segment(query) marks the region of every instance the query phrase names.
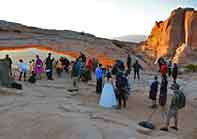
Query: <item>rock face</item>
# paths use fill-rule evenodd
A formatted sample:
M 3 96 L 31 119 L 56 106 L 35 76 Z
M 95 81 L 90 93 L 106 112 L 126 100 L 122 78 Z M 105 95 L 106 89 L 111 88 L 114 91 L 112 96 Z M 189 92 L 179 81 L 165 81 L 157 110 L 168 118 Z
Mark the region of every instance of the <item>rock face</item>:
M 160 56 L 164 56 L 168 59 L 173 59 L 177 62 L 183 64 L 187 62 L 193 62 L 197 56 L 196 51 L 197 53 L 197 40 L 195 39 L 197 36 L 197 11 L 191 8 L 187 8 L 183 9 L 182 8 L 178 8 L 172 12 L 169 18 L 164 21 L 156 22 L 148 38 L 141 46 L 141 50 L 154 60 L 157 60 Z M 181 60 L 177 59 L 180 55 L 180 50 L 181 48 L 183 50 L 183 46 L 184 46 L 184 51 L 181 51 L 183 53 L 184 53 L 187 48 L 187 52 L 187 53 L 183 54 L 181 54 Z
M 17 48 L 22 47 L 20 48 L 29 47 L 29 45 L 32 49 L 32 46 L 41 47 L 56 51 L 71 53 L 71 54 L 76 56 L 80 51 L 84 52 L 85 54 L 89 56 L 96 57 L 104 64 L 109 64 L 113 63 L 112 61 L 118 58 L 123 59 L 125 59 L 128 51 L 118 46 L 111 40 L 96 37 L 93 35 L 81 32 L 77 32 L 66 30 L 51 30 L 41 29 L 33 27 L 30 27 L 15 23 L 3 21 L 0 21 L 0 50 L 10 48 Z M 129 44 L 131 47 L 137 44 L 128 43 L 127 42 L 127 46 Z

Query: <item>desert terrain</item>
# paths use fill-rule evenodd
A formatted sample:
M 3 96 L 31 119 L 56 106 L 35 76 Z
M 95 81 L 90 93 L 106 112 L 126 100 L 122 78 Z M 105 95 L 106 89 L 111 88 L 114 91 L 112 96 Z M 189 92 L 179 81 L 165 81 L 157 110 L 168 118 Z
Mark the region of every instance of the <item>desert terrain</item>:
M 153 110 L 149 106 L 152 104 L 148 98 L 149 86 L 155 74 L 159 76 L 157 65 L 154 65 L 155 61 L 161 56 L 168 60 L 172 60 L 181 66 L 189 64 L 196 64 L 196 54 L 197 43 L 195 38 L 197 26 L 197 13 L 195 9 L 191 8 L 179 8 L 172 11 L 169 17 L 162 21 L 157 21 L 152 29 L 151 33 L 145 41 L 138 43 L 125 42 L 96 37 L 94 35 L 83 32 L 78 32 L 67 30 L 50 30 L 27 26 L 21 24 L 10 22 L 0 20 L 0 59 L 5 57 L 8 53 L 13 60 L 14 78 L 18 80 L 17 65 L 19 59 L 23 59 L 27 63 L 38 54 L 44 61 L 49 51 L 57 59 L 62 56 L 65 56 L 72 61 L 82 52 L 89 57 L 95 57 L 104 65 L 113 65 L 116 59 L 120 59 L 126 62 L 127 54 L 130 53 L 133 63 L 137 58 L 140 64 L 144 67 L 141 80 L 133 81 L 133 73 L 129 76 L 132 83 L 131 95 L 129 96 L 127 108 L 119 110 L 115 109 L 104 109 L 98 105 L 99 98 L 96 94 L 96 82 L 93 74 L 93 80 L 86 83 L 81 82 L 79 92 L 72 92 L 66 91 L 73 86 L 69 74 L 64 73 L 62 77 L 58 78 L 54 72 L 55 80 L 51 81 L 46 80 L 46 76 L 44 73 L 42 80 L 38 80 L 35 85 L 27 82 L 20 82 L 23 86 L 23 90 L 16 90 L 8 88 L 0 87 L 0 139 L 197 139 L 197 73 L 182 73 L 178 78 L 178 82 L 187 98 L 187 106 L 179 112 L 179 131 L 170 130 L 169 132 L 163 132 L 159 130 L 163 125 L 160 107 L 156 110 L 151 120 L 156 127 L 151 133 L 145 134 L 139 131 L 138 123 L 147 119 Z M 168 103 L 167 109 L 170 103 L 172 91 L 168 88 Z M 172 79 L 169 79 L 169 87 L 172 83 Z
M 179 130 L 178 132 L 171 130 L 168 132 L 163 132 L 158 129 L 163 125 L 161 118 L 161 112 L 159 108 L 150 120 L 156 125 L 157 129 L 148 134 L 149 135 L 138 132 L 137 123 L 143 120 L 146 120 L 152 111 L 149 107 L 151 103 L 148 98 L 149 85 L 154 75 L 159 73 L 153 73 L 144 71 L 142 74 L 142 79 L 139 81 L 133 81 L 131 74 L 130 79 L 132 80 L 132 90 L 128 101 L 128 105 L 126 109 L 119 110 L 115 109 L 107 109 L 103 108 L 98 105 L 99 97 L 95 92 L 95 79 L 86 83 L 81 82 L 79 92 L 68 92 L 67 89 L 71 88 L 72 84 L 69 74 L 64 74 L 61 78 L 57 78 L 55 73 L 55 81 L 47 81 L 44 74 L 42 80 L 37 81 L 36 84 L 30 84 L 26 82 L 19 82 L 23 84 L 23 90 L 16 90 L 1 88 L 0 95 L 1 93 L 0 102 L 0 138 L 3 139 L 36 139 L 66 139 L 126 139 L 186 139 L 197 139 L 197 124 L 196 126 L 197 116 L 197 89 L 196 74 L 191 74 L 190 76 L 184 75 L 180 76 L 178 81 L 187 96 L 187 106 L 179 112 Z M 171 93 L 170 88 L 168 91 L 168 106 L 170 102 Z

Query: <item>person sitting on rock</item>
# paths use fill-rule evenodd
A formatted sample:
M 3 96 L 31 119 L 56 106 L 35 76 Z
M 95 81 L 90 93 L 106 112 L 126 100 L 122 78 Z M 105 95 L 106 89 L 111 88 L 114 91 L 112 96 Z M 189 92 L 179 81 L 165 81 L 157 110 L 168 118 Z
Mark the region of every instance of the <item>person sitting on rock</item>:
M 28 80 L 28 82 L 34 84 L 32 83 L 36 83 L 36 75 L 33 70 Z

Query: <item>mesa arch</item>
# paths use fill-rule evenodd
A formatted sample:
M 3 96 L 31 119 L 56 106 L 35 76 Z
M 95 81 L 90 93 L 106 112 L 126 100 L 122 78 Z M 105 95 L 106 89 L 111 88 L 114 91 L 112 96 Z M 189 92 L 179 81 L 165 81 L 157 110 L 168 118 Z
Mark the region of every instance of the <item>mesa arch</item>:
M 25 59 L 27 63 L 29 59 L 30 60 L 35 57 L 36 54 L 41 54 L 41 57 L 44 58 L 46 57 L 48 52 L 51 52 L 57 58 L 61 56 L 64 56 L 71 60 L 75 60 L 80 54 L 80 52 L 74 51 L 68 51 L 58 50 L 54 48 L 54 49 L 50 47 L 39 45 L 26 45 L 22 46 L 12 46 L 0 47 L 0 58 L 4 58 L 5 54 L 10 54 L 12 58 L 13 55 L 13 57 L 15 62 L 21 58 Z M 109 65 L 112 66 L 115 62 L 114 60 L 105 56 L 106 55 L 98 54 L 97 55 L 92 53 L 91 52 L 91 51 L 87 49 L 85 52 L 86 53 L 88 57 L 93 57 L 95 56 L 99 61 L 99 62 L 105 66 Z

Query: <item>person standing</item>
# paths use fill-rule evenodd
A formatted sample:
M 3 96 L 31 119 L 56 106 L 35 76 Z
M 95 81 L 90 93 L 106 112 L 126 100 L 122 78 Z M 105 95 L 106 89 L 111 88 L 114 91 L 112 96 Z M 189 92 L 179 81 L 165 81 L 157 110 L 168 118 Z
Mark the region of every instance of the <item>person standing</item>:
M 78 92 L 79 86 L 80 75 L 82 67 L 82 63 L 81 59 L 76 59 L 76 60 L 73 65 L 72 70 L 71 77 L 73 81 L 73 89 L 76 89 Z
M 100 98 L 99 105 L 106 108 L 111 108 L 117 106 L 117 102 L 116 97 L 112 83 L 111 77 L 110 76 L 106 77 L 106 78 L 103 89 L 102 88 L 102 93 Z
M 86 63 L 85 68 L 87 69 L 88 79 L 88 80 L 92 80 L 92 74 L 93 62 L 91 57 L 89 58 L 88 59 Z
M 96 68 L 95 74 L 97 83 L 96 81 L 96 92 L 99 96 L 101 94 L 102 90 L 102 79 L 103 75 L 102 70 L 102 64 L 98 64 L 100 65 Z
M 132 59 L 131 58 L 130 54 L 128 54 L 127 59 L 127 71 L 128 69 L 127 73 L 130 74 L 131 70 Z
M 122 105 L 122 100 L 123 102 L 123 107 L 126 108 L 126 94 L 128 94 L 129 89 L 128 85 L 128 81 L 126 76 L 123 71 L 119 71 L 116 75 L 116 86 L 118 94 L 118 100 L 119 102 L 118 109 L 121 109 Z
M 136 75 L 139 81 L 140 79 L 140 70 L 143 70 L 142 66 L 138 63 L 138 61 L 137 59 L 133 66 L 134 70 L 134 81 L 136 79 Z
M 11 58 L 10 58 L 8 54 L 6 54 L 5 59 L 8 63 L 9 73 L 11 77 L 12 75 L 12 63 L 13 63 Z
M 177 78 L 178 74 L 178 67 L 176 63 L 174 63 L 173 70 L 172 71 L 172 75 L 174 83 L 176 83 Z
M 172 62 L 171 59 L 168 63 L 168 67 L 167 65 L 168 69 L 168 76 L 171 77 L 172 71 Z
M 166 114 L 165 107 L 167 100 L 167 89 L 168 85 L 167 76 L 162 76 L 162 79 L 160 87 L 159 102 L 160 105 L 162 109 L 162 118 L 164 121 Z
M 93 56 L 92 63 L 92 70 L 95 74 L 96 67 L 97 69 L 98 61 L 95 57 L 94 57 Z
M 152 100 L 152 104 L 151 108 L 157 108 L 156 99 L 157 101 L 157 95 L 159 83 L 158 81 L 158 77 L 156 76 L 155 75 L 154 80 L 151 85 L 150 87 L 149 98 L 150 99 Z
M 56 62 L 55 64 L 56 72 L 59 78 L 60 76 L 61 78 L 61 75 L 63 71 L 63 64 L 61 58 L 59 58 Z
M 51 58 L 51 53 L 48 53 L 48 57 L 46 59 L 46 63 L 45 61 L 46 67 L 46 73 L 48 80 L 53 80 L 52 76 L 53 78 L 53 64 L 54 58 Z
M 35 70 L 35 60 L 33 58 L 30 62 L 29 60 L 29 72 L 31 75 L 33 71 L 35 74 L 34 68 Z
M 161 66 L 160 72 L 162 76 L 166 76 L 167 74 L 167 65 L 165 61 L 164 60 Z
M 20 74 L 19 77 L 19 81 L 21 81 L 23 75 L 24 81 L 26 81 L 27 65 L 27 64 L 22 61 L 24 60 L 20 59 L 19 62 L 19 70 Z
M 80 58 L 82 61 L 82 65 L 84 66 L 86 62 L 86 57 L 84 53 L 80 52 L 79 60 Z
M 164 61 L 165 61 L 163 57 L 160 57 L 157 62 L 159 67 L 159 73 L 161 69 L 161 67 L 162 65 Z
M 34 71 L 36 75 L 36 77 L 37 75 L 40 80 L 41 80 L 41 75 L 43 72 L 44 71 L 43 66 L 43 62 L 40 58 L 39 55 L 36 55 L 36 60 L 35 64 Z
M 175 83 L 173 88 L 170 88 L 174 90 L 173 93 L 174 93 L 172 97 L 170 106 L 167 117 L 166 123 L 164 127 L 159 130 L 166 131 L 168 131 L 168 129 L 170 122 L 171 118 L 174 118 L 174 126 L 169 127 L 177 131 L 178 129 L 178 113 L 179 109 L 183 108 L 184 106 L 185 108 L 186 102 L 186 98 L 182 91 L 181 92 L 180 87 L 179 85 Z

